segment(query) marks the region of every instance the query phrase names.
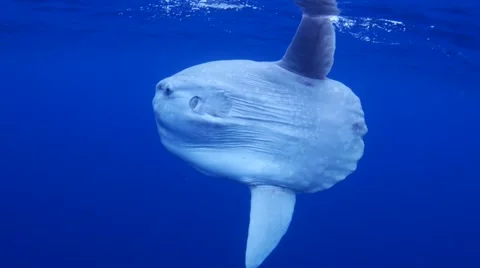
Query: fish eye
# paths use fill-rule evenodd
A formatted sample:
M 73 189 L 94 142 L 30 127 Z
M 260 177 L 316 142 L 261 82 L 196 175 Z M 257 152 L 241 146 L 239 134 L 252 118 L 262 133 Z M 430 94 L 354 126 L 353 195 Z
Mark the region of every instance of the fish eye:
M 191 98 L 189 104 L 191 108 L 191 109 L 195 109 L 197 107 L 200 100 L 201 99 L 197 96 L 195 96 Z
M 168 96 L 172 94 L 173 92 L 173 90 L 167 85 L 163 83 L 158 83 L 156 87 L 156 91 L 157 90 L 162 92 L 164 96 Z
M 169 88 L 168 86 L 164 88 L 164 95 L 167 96 L 171 95 L 173 92 L 170 87 Z

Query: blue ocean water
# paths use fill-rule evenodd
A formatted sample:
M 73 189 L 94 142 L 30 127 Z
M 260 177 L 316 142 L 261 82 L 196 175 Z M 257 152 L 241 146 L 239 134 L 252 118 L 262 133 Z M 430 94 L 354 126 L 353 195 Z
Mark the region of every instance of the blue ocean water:
M 194 64 L 221 59 L 277 60 L 282 56 L 298 24 L 300 13 L 291 0 L 262 1 L 258 0 L 141 0 L 103 1 L 81 0 L 1 0 L 0 16 L 0 268 L 171 267 L 243 267 L 250 198 L 248 188 L 236 182 L 206 177 L 167 152 L 160 144 L 151 104 L 155 84 L 161 79 Z M 331 189 L 311 195 L 300 195 L 289 231 L 262 267 L 289 268 L 345 267 L 392 268 L 419 267 L 480 268 L 480 176 L 478 172 L 480 144 L 480 85 L 480 4 L 475 0 L 443 1 L 353 0 L 338 2 L 343 12 L 336 22 L 337 42 L 335 65 L 330 76 L 349 85 L 362 100 L 369 130 L 365 138 L 366 149 L 357 171 Z

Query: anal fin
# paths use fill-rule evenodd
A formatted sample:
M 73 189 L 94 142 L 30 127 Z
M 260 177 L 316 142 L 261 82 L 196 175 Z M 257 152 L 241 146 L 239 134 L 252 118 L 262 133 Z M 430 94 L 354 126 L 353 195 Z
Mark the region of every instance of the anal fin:
M 295 193 L 287 189 L 274 186 L 264 185 L 251 187 L 251 201 L 250 220 L 247 243 L 245 264 L 247 268 L 258 268 L 262 263 L 275 248 L 287 230 L 290 224 L 296 201 L 296 197 Z

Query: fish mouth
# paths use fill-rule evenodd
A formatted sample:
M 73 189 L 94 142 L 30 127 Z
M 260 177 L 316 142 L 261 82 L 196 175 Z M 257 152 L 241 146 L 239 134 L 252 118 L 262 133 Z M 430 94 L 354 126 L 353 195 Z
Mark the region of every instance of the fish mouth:
M 159 113 L 155 112 L 155 120 L 159 134 L 160 136 L 164 136 L 168 131 L 166 130 L 168 129 L 167 126 L 166 121 L 165 123 L 163 119 L 162 121 L 162 117 Z
M 168 124 L 169 124 L 168 120 L 169 121 L 167 117 L 169 116 L 168 113 L 166 105 L 167 105 L 163 95 L 160 93 L 156 93 L 152 101 L 153 110 L 157 126 L 163 128 L 166 131 L 164 131 L 165 133 L 168 128 L 169 130 Z
M 166 150 L 174 155 L 179 156 L 179 151 L 181 150 L 180 141 L 179 139 L 174 137 L 167 129 L 157 124 L 157 127 L 161 143 Z
M 161 122 L 161 120 L 157 120 L 159 119 L 156 120 L 158 133 L 162 141 L 166 140 L 167 141 L 172 141 L 177 140 L 166 125 Z
M 357 122 L 352 124 L 352 131 L 357 135 L 361 137 L 365 136 L 367 134 L 368 130 L 368 129 L 365 122 Z

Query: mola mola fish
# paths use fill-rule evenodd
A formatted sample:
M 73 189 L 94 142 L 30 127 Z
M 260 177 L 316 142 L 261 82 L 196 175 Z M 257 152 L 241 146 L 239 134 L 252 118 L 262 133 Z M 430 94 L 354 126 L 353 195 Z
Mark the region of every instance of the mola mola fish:
M 340 82 L 326 78 L 334 63 L 335 41 L 335 31 L 331 20 L 340 13 L 335 0 L 294 0 L 303 13 L 300 24 L 282 59 L 272 62 L 260 62 L 249 60 L 223 60 L 208 62 L 187 68 L 158 82 L 153 100 L 155 117 L 162 144 L 167 150 L 206 175 L 235 180 L 247 185 L 251 190 L 250 218 L 245 256 L 245 268 L 258 268 L 275 248 L 289 227 L 296 202 L 296 195 L 302 193 L 313 193 L 330 188 L 356 170 L 357 164 L 364 152 L 363 136 L 368 132 L 360 100 L 349 87 Z

